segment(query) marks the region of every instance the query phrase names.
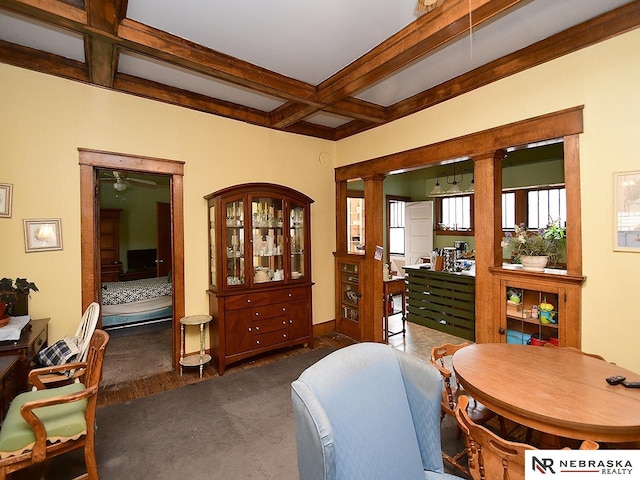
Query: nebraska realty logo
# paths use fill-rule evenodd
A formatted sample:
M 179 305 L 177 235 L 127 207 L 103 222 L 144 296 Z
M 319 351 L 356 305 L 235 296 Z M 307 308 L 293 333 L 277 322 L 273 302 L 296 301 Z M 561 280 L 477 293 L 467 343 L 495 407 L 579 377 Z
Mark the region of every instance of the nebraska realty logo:
M 611 478 L 640 479 L 640 450 L 531 450 L 525 452 L 525 480 L 546 478 L 544 479 L 575 479 L 584 478 L 588 479 Z

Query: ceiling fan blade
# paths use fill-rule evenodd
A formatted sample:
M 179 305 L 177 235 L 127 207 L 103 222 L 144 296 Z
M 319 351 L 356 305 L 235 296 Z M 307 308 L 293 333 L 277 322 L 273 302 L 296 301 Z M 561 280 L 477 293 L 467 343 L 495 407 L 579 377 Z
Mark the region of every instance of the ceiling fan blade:
M 134 178 L 129 177 L 128 179 L 127 177 L 127 181 L 132 182 L 143 184 L 151 185 L 156 186 L 157 184 L 157 182 L 150 180 Z

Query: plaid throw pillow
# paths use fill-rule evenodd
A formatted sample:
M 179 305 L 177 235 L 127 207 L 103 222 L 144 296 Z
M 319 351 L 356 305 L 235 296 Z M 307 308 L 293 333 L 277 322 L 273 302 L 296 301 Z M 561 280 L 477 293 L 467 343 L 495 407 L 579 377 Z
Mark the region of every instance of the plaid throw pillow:
M 79 352 L 78 346 L 75 338 L 66 337 L 41 350 L 34 358 L 37 363 L 43 366 L 53 366 L 66 364 L 75 359 L 75 358 Z

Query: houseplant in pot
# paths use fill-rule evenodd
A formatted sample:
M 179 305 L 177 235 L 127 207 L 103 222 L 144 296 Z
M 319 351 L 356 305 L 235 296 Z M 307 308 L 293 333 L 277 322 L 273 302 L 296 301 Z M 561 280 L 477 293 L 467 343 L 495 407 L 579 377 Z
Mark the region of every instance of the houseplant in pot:
M 15 282 L 10 278 L 4 278 L 0 279 L 0 301 L 7 303 L 6 313 L 12 316 L 28 315 L 28 301 L 31 291 L 35 292 L 39 291 L 35 283 L 31 282 L 24 278 L 16 278 Z
M 565 241 L 565 228 L 559 225 L 559 221 L 553 221 L 546 227 L 537 231 L 527 231 L 524 225 L 515 225 L 513 233 L 507 231 L 506 239 L 501 242 L 501 247 L 511 249 L 512 255 L 523 265 L 523 270 L 541 272 L 543 271 L 549 261 L 555 262 L 558 254 Z

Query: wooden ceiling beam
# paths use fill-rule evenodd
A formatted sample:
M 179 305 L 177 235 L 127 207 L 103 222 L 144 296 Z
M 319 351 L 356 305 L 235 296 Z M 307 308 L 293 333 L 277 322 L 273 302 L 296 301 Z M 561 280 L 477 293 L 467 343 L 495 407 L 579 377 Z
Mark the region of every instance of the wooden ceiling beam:
M 216 100 L 204 95 L 161 84 L 145 79 L 119 73 L 115 76 L 114 88 L 120 91 L 163 102 L 221 116 L 267 127 L 269 126 L 269 115 L 263 111 L 221 100 Z
M 377 124 L 387 123 L 387 111 L 386 107 L 352 97 L 348 97 L 338 102 L 327 106 L 323 109 L 330 113 Z
M 57 24 L 62 26 L 74 24 L 87 25 L 87 12 L 83 9 L 77 6 L 57 0 L 0 0 L 0 7 L 38 19 L 42 20 L 49 23 Z
M 88 72 L 84 63 L 53 54 L 0 40 L 0 62 L 31 70 L 42 72 L 64 78 L 87 83 L 89 82 Z
M 327 127 L 303 121 L 301 121 L 282 130 L 286 131 L 290 133 L 295 133 L 318 138 L 329 140 L 335 140 L 335 131 L 332 127 Z
M 118 49 L 115 37 L 118 32 L 118 26 L 126 14 L 127 0 L 85 0 L 85 6 L 87 13 L 87 26 L 100 32 L 108 32 L 111 36 L 91 34 L 85 36 L 85 53 L 91 82 L 106 87 L 112 88 L 118 61 Z

